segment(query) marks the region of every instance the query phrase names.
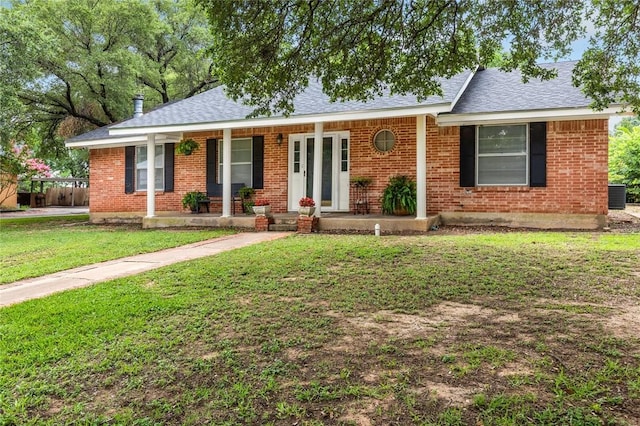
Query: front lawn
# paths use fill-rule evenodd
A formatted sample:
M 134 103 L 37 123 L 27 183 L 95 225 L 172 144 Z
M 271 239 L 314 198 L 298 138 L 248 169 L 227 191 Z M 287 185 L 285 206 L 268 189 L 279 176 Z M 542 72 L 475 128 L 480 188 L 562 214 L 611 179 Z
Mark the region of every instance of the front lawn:
M 88 215 L 76 215 L 71 216 L 0 219 L 0 284 L 5 284 L 27 278 L 36 277 L 80 266 L 138 254 L 146 253 L 230 234 L 230 230 L 196 230 L 192 229 L 158 230 L 143 230 L 138 226 L 92 225 L 88 223 Z
M 313 235 L 292 237 L 174 265 L 143 274 L 0 309 L 0 424 L 153 424 L 408 425 L 636 424 L 640 416 L 640 238 L 637 234 L 512 232 L 492 234 L 393 237 Z

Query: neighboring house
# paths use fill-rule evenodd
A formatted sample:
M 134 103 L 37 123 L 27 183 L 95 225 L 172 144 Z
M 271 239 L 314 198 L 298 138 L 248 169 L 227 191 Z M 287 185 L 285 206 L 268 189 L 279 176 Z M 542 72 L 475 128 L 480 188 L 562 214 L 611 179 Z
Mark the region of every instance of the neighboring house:
M 559 77 L 548 81 L 533 80 L 523 85 L 519 72 L 506 73 L 493 69 L 466 72 L 442 82 L 443 94 L 420 101 L 414 96 L 387 95 L 369 102 L 331 102 L 316 83 L 295 99 L 295 112 L 289 116 L 247 118 L 253 109 L 228 99 L 220 87 L 181 101 L 168 104 L 141 116 L 139 107 L 135 118 L 67 140 L 67 146 L 90 148 L 91 219 L 97 221 L 118 218 L 168 216 L 184 211 L 180 201 L 187 191 L 200 190 L 223 202 L 217 214 L 232 216 L 232 183 L 254 187 L 258 197 L 270 199 L 273 213 L 296 211 L 299 199 L 308 194 L 322 207 L 316 211 L 317 216 L 330 212 L 354 212 L 350 192 L 350 178 L 367 176 L 373 180 L 370 190 L 371 214 L 381 214 L 379 197 L 390 176 L 403 173 L 417 180 L 418 196 L 417 221 L 438 214 L 445 223 L 486 223 L 541 227 L 595 228 L 605 225 L 608 205 L 607 191 L 608 117 L 616 110 L 594 111 L 589 108 L 590 100 L 571 84 L 572 61 L 547 65 L 558 69 Z M 189 156 L 175 154 L 175 143 L 188 137 L 197 141 L 201 147 Z M 149 167 L 148 158 L 155 158 L 153 167 Z M 152 181 L 156 191 L 147 192 Z
M 17 176 L 15 175 L 3 172 L 0 172 L 0 209 L 4 209 L 11 210 L 17 208 Z

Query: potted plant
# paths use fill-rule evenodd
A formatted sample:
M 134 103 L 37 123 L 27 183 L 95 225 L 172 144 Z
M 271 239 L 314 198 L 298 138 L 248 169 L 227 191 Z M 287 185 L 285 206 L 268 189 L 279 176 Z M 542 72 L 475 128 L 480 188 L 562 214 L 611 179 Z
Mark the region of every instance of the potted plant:
M 368 177 L 358 176 L 351 178 L 351 182 L 354 186 L 362 188 L 367 188 L 372 182 L 372 178 Z
M 238 194 L 242 201 L 242 205 L 243 213 L 247 213 L 251 211 L 254 204 L 252 199 L 255 194 L 255 190 L 251 187 L 244 186 L 238 190 Z
M 253 206 L 253 210 L 256 215 L 263 215 L 265 216 L 270 214 L 270 202 L 266 199 L 256 199 Z
M 192 213 L 197 213 L 199 206 L 200 202 L 207 202 L 210 200 L 205 193 L 197 191 L 192 191 L 185 194 L 182 199 L 182 204 L 184 208 L 189 208 Z
M 304 197 L 299 200 L 299 209 L 298 211 L 301 216 L 310 216 L 314 214 L 315 210 L 315 202 L 312 198 L 308 197 Z
M 388 184 L 384 190 L 381 199 L 383 213 L 387 214 L 404 215 L 415 214 L 417 203 L 417 196 L 416 183 L 409 177 L 405 175 L 397 175 L 391 177 Z
M 199 146 L 197 142 L 195 140 L 191 139 L 184 139 L 177 144 L 176 148 L 176 152 L 177 152 L 184 155 L 191 155 L 193 151 L 195 151 Z

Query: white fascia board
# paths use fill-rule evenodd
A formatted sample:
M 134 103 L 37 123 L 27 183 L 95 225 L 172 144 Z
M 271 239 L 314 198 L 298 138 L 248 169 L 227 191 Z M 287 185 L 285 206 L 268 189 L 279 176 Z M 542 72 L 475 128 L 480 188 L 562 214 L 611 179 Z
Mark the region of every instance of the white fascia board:
M 479 67 L 476 67 L 476 70 L 472 71 L 465 82 L 463 84 L 458 92 L 454 98 L 451 104 L 449 112 L 453 109 L 459 100 L 466 90 L 468 86 L 474 77 Z
M 589 108 L 562 109 L 552 110 L 534 110 L 491 113 L 465 114 L 453 114 L 439 115 L 436 121 L 438 126 L 483 125 L 481 124 L 502 123 L 506 124 L 513 123 L 540 121 L 559 121 L 576 120 L 608 118 L 620 111 L 619 107 L 610 107 L 601 111 L 595 111 Z
M 245 119 L 233 121 L 167 125 L 163 126 L 152 126 L 132 128 L 110 128 L 110 135 L 138 135 L 152 133 L 177 132 L 192 132 L 212 130 L 237 129 L 259 127 L 286 126 L 304 124 L 323 123 L 339 121 L 405 117 L 409 116 L 426 115 L 438 116 L 436 114 L 451 111 L 451 103 L 405 108 L 382 109 L 371 111 L 357 111 L 317 115 L 309 115 L 288 117 Z
M 71 148 L 87 148 L 91 149 L 104 148 L 121 147 L 126 146 L 146 144 L 147 140 L 146 134 L 142 135 L 136 135 L 117 137 L 113 137 L 102 139 L 97 139 L 73 142 L 66 142 L 64 147 Z M 182 133 L 176 134 L 160 134 L 156 135 L 156 143 L 178 143 L 182 138 Z

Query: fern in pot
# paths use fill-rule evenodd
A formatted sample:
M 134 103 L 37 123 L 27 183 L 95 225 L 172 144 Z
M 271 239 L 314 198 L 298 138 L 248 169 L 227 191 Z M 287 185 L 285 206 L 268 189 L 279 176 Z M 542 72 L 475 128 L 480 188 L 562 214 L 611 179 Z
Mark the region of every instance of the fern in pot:
M 381 199 L 382 209 L 384 214 L 405 215 L 415 214 L 417 206 L 417 195 L 416 182 L 406 175 L 397 175 L 391 177 L 383 192 Z

